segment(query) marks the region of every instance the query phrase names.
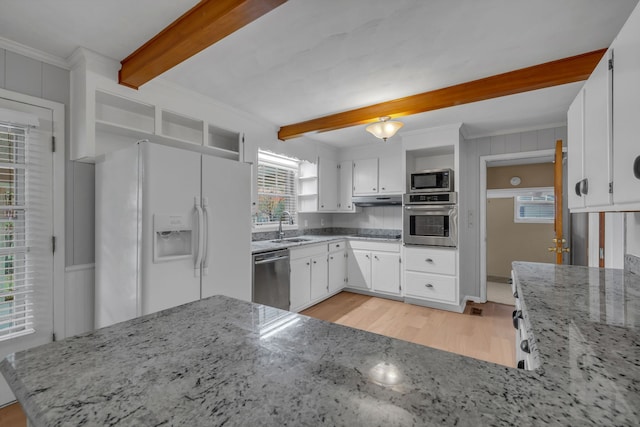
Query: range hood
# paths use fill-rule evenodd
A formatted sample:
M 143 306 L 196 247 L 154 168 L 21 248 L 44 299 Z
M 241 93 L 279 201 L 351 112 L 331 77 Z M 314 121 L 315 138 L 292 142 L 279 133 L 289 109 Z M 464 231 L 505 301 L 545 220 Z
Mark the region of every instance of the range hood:
M 374 195 L 368 196 L 353 197 L 352 201 L 354 205 L 363 207 L 378 206 L 398 205 L 402 205 L 402 195 Z

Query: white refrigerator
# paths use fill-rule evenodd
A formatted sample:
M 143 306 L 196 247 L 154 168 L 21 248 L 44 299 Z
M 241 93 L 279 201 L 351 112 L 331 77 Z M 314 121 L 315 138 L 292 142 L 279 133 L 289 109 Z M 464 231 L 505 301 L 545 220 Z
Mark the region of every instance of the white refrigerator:
M 250 165 L 204 154 L 142 141 L 131 147 L 107 154 L 96 162 L 96 239 L 95 328 L 102 327 L 218 294 L 251 301 Z

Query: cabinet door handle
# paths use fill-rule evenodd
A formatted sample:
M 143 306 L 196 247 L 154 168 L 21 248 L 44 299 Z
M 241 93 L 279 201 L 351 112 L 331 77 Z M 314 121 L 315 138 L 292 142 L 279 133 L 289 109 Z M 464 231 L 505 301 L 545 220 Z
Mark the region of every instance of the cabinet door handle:
M 373 191 L 377 191 L 376 190 L 375 186 L 374 188 L 372 188 Z
M 307 262 L 306 265 L 309 266 L 310 264 L 311 263 Z
M 518 320 L 521 319 L 522 319 L 522 314 L 521 310 L 514 310 L 512 314 L 513 324 L 514 328 L 517 329 L 518 329 Z
M 640 179 L 640 156 L 637 156 L 635 160 L 633 166 L 633 170 L 634 176 L 638 179 Z
M 424 261 L 428 263 L 432 263 L 434 262 L 433 259 L 429 258 L 428 258 Z
M 429 288 L 433 288 L 433 285 L 431 283 L 427 283 L 426 285 L 425 283 L 425 287 Z
M 316 264 L 317 263 L 314 259 L 313 263 Z
M 575 192 L 577 196 L 581 196 L 581 188 L 580 190 L 581 185 L 581 181 L 578 181 L 575 185 Z
M 386 190 L 386 188 L 384 187 L 380 188 L 383 190 Z
M 524 339 L 526 340 L 522 340 L 520 344 L 520 348 L 523 352 L 528 353 L 530 353 L 530 350 L 528 340 Z
M 334 259 L 332 255 L 330 258 L 332 261 Z
M 378 260 L 379 258 L 376 256 L 374 256 L 374 259 Z
M 586 178 L 581 181 L 581 186 L 580 191 L 581 189 L 581 194 L 586 195 L 588 195 L 589 186 L 588 183 L 588 178 Z
M 367 254 L 366 257 L 368 259 L 371 257 Z

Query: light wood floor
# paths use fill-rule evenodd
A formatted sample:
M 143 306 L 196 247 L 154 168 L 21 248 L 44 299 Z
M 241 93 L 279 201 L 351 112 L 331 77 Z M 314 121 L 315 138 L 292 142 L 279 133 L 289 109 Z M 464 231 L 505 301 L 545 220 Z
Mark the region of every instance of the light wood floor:
M 26 417 L 23 412 L 21 407 L 18 403 L 14 403 L 16 404 L 9 405 L 0 409 L 0 426 L 5 427 L 26 427 Z
M 483 360 L 515 368 L 515 331 L 512 325 L 512 317 L 513 306 L 493 303 L 479 304 L 468 304 L 465 312 L 461 314 L 418 306 L 390 300 L 347 292 L 343 292 L 331 298 L 305 310 L 301 314 L 347 326 Z M 480 316 L 470 314 L 473 308 L 483 310 Z
M 511 318 L 513 306 L 493 303 L 479 304 L 469 304 L 463 314 L 427 308 L 399 302 L 347 292 L 343 292 L 304 311 L 304 315 L 376 333 L 507 366 L 515 367 L 515 335 Z M 18 403 L 0 409 L 0 427 L 26 427 L 26 417 Z M 482 310 L 481 316 L 469 314 L 474 307 Z

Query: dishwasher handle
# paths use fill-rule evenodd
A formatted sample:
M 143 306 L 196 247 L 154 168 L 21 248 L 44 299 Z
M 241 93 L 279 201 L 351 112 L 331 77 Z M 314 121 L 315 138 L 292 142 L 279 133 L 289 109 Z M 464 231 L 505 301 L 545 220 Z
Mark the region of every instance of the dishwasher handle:
M 281 260 L 285 259 L 289 259 L 289 256 L 287 255 L 283 256 L 276 257 L 260 260 L 254 261 L 254 265 L 257 265 L 271 263 Z

